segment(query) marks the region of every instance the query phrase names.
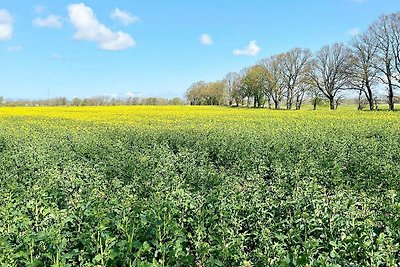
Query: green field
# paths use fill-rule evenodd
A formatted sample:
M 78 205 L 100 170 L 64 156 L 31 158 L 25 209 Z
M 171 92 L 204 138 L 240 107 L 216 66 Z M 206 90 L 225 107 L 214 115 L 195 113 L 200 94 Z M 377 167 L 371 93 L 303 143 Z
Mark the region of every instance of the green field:
M 82 107 L 78 108 L 0 108 L 0 266 L 400 266 L 400 112 L 365 112 L 347 108 L 335 111 L 323 110 L 282 111 L 215 107 Z

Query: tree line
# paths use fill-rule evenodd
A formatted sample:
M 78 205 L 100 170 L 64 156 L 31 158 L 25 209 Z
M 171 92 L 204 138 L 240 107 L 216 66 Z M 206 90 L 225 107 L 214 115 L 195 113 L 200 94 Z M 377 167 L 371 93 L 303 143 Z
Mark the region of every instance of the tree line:
M 348 44 L 338 43 L 324 46 L 314 54 L 308 49 L 298 48 L 261 60 L 256 64 L 241 71 L 228 73 L 221 81 L 207 83 L 202 81 L 194 83 L 187 89 L 186 98 L 191 105 L 242 105 L 280 109 L 284 104 L 286 109 L 300 109 L 306 96 L 313 105 L 315 110 L 318 102 L 324 99 L 329 103 L 330 109 L 336 109 L 349 91 L 358 92 L 359 109 L 363 108 L 362 101 L 366 101 L 369 109 L 373 110 L 377 103 L 380 89 L 386 88 L 385 98 L 390 110 L 394 110 L 396 101 L 395 90 L 400 88 L 400 12 L 382 16 L 370 25 L 368 29 L 354 37 Z
M 133 105 L 185 105 L 186 101 L 178 97 L 172 98 L 171 99 L 158 97 L 149 97 L 145 98 L 135 97 L 118 97 L 120 98 L 105 96 L 98 96 L 87 98 L 78 98 L 68 99 L 65 97 L 59 97 L 41 100 L 18 100 L 6 99 L 0 96 L 0 106 L 110 106 Z

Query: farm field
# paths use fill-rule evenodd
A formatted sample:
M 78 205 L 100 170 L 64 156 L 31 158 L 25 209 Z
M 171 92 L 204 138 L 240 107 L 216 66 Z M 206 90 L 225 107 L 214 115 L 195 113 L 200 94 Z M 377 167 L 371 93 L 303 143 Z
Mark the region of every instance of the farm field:
M 374 112 L 358 111 L 348 107 L 335 111 L 306 109 L 298 111 L 212 107 L 74 107 L 0 108 L 0 266 L 400 266 L 400 113 L 384 111 Z

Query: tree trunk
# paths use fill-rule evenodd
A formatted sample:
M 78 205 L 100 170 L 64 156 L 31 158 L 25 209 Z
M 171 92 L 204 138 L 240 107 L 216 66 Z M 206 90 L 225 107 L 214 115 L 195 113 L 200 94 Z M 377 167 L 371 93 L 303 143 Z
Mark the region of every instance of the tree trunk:
M 394 97 L 393 88 L 392 84 L 389 84 L 388 97 L 388 101 L 389 109 L 390 111 L 394 111 Z
M 297 95 L 296 100 L 296 110 L 300 110 L 301 109 L 302 101 L 303 103 L 304 92 L 302 93 Z
M 330 108 L 331 110 L 335 110 L 335 102 L 333 97 L 330 97 L 329 100 L 330 104 Z
M 390 63 L 387 62 L 386 64 L 386 68 L 387 72 L 386 71 L 386 76 L 388 83 L 388 100 L 389 110 L 392 111 L 394 110 L 394 95 L 393 91 L 392 76 L 391 66 Z
M 292 93 L 292 89 L 289 89 L 291 87 L 289 87 L 287 93 L 287 102 L 286 106 L 287 110 L 293 109 L 292 108 L 293 98 Z
M 359 90 L 358 105 L 358 110 L 362 110 L 361 95 L 362 97 L 362 90 Z
M 368 97 L 369 108 L 371 112 L 374 108 L 374 106 L 373 99 L 369 99 Z
M 369 105 L 369 109 L 372 111 L 374 108 L 374 102 L 372 90 L 370 85 L 369 84 L 368 82 L 366 86 L 367 90 L 366 93 L 366 97 L 368 101 Z
M 292 109 L 292 99 L 290 99 L 287 104 L 287 108 L 288 110 Z
M 313 102 L 313 110 L 316 110 L 317 108 L 317 98 L 315 98 Z

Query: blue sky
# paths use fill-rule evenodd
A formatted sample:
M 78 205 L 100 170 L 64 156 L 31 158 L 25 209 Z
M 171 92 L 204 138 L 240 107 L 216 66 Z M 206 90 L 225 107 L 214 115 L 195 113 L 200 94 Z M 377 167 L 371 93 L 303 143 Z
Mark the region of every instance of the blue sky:
M 191 83 L 200 80 L 211 81 L 220 79 L 229 71 L 239 71 L 263 58 L 296 47 L 304 47 L 316 51 L 323 45 L 338 42 L 348 42 L 353 34 L 364 29 L 382 14 L 400 11 L 400 0 L 288 0 L 276 1 L 254 0 L 245 1 L 231 0 L 127 0 L 107 1 L 95 0 L 77 1 L 1 0 L 0 8 L 0 95 L 9 98 L 28 98 L 35 99 L 46 98 L 50 88 L 50 96 L 84 97 L 100 95 L 137 96 L 158 96 L 167 97 L 182 96 Z

